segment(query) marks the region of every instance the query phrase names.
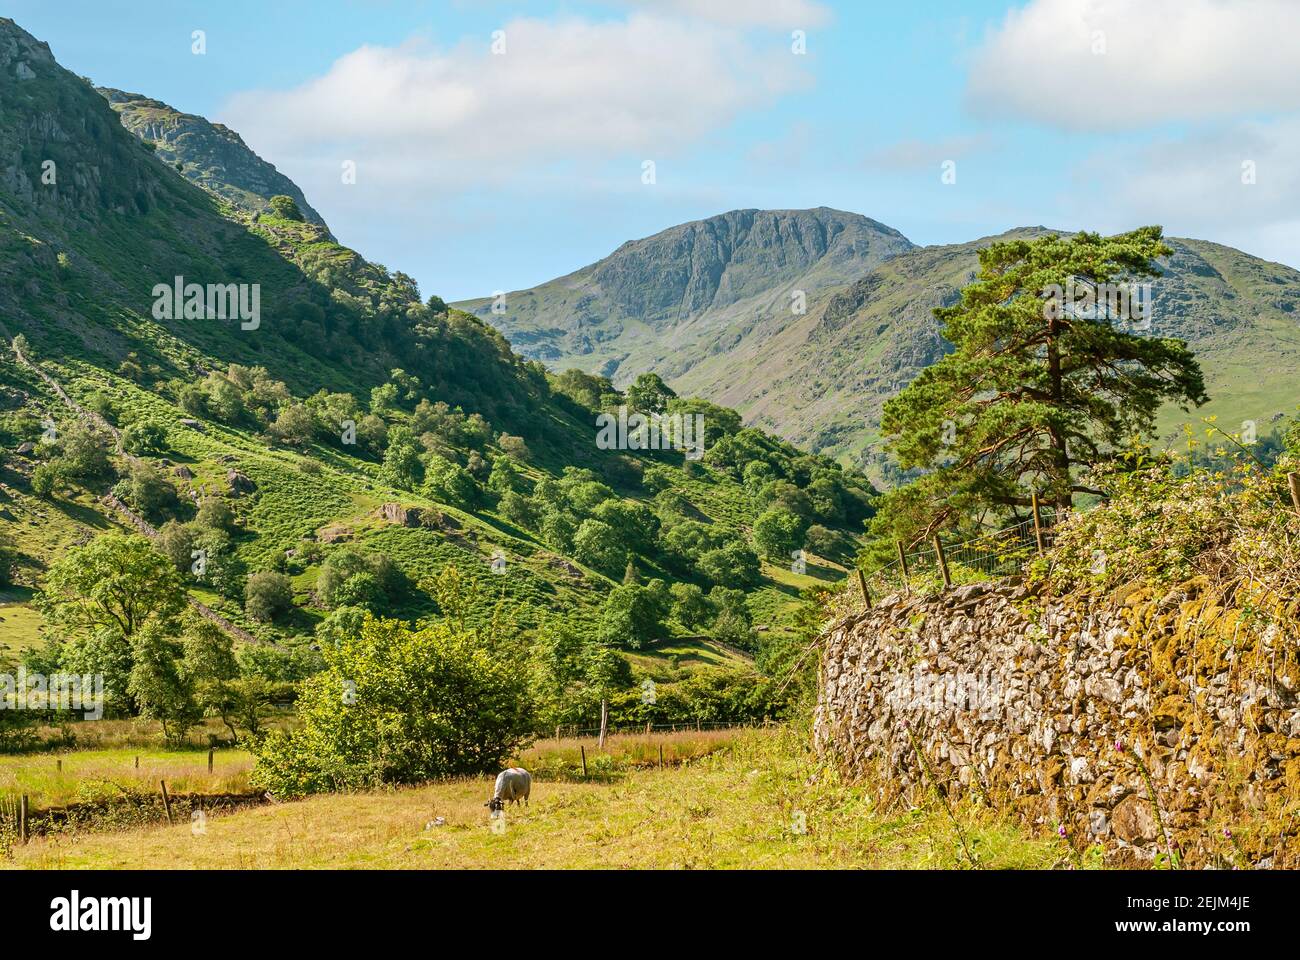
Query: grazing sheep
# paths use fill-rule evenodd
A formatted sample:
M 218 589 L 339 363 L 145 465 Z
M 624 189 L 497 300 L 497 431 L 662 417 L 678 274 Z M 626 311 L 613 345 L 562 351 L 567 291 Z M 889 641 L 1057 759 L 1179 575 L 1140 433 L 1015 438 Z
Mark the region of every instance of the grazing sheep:
M 521 799 L 528 804 L 531 787 L 531 775 L 522 768 L 510 768 L 501 772 L 496 779 L 493 798 L 484 805 L 495 811 L 503 809 L 506 803 L 512 801 L 517 805 Z

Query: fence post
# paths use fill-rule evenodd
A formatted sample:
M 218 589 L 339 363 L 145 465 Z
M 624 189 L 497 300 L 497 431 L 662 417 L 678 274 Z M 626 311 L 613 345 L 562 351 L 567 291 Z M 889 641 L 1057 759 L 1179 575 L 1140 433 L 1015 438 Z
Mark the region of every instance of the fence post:
M 580 744 L 580 751 L 583 774 L 584 780 L 587 776 L 587 765 L 585 755 L 585 746 Z
M 662 770 L 664 766 L 663 751 L 663 746 L 661 742 L 659 745 L 659 769 Z
M 860 567 L 855 567 L 858 581 L 866 610 L 872 610 L 872 605 L 866 579 Z
M 173 820 L 169 795 L 166 787 L 165 780 L 160 780 L 161 792 L 167 820 L 169 825 L 173 825 Z
M 207 765 L 208 763 L 208 773 L 212 775 L 214 767 L 214 749 L 210 748 L 208 752 Z
M 134 759 L 134 763 L 135 769 L 139 770 L 139 757 L 137 754 Z
M 896 544 L 897 555 L 900 567 L 901 574 L 905 589 L 908 585 L 909 570 L 903 542 L 899 539 Z
M 20 798 L 18 817 L 18 829 L 20 841 L 25 844 L 28 839 L 28 824 L 29 802 L 28 795 L 24 794 Z
M 1291 471 L 1287 476 L 1288 484 L 1292 501 L 1297 512 L 1300 512 L 1300 474 Z
M 932 539 L 938 565 L 945 589 L 951 588 L 951 581 L 946 559 L 939 536 L 935 534 Z
M 1045 551 L 1040 518 L 1040 511 L 1038 497 L 1036 491 L 1031 491 L 1033 522 L 1038 555 L 1043 555 Z

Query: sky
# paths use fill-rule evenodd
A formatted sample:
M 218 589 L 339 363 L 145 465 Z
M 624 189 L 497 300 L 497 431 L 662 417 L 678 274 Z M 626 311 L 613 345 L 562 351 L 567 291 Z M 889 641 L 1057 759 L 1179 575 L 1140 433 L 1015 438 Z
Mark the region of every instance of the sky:
M 1300 2 L 1296 0 L 689 0 L 311 0 L 192 2 L 185 0 L 8 0 L 5 14 L 50 46 L 63 66 L 100 84 L 138 92 L 228 125 L 299 185 L 341 241 L 449 301 L 530 287 L 595 261 L 629 240 L 733 209 L 831 207 L 871 216 L 921 244 L 963 242 L 1025 225 L 1117 232 L 1150 223 L 1300 268 Z

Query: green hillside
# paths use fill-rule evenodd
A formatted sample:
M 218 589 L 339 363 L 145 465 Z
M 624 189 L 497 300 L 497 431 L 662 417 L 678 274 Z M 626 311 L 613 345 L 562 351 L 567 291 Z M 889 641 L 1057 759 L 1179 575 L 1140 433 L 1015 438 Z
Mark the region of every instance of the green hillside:
M 0 659 L 37 651 L 47 666 L 71 637 L 41 622 L 33 606 L 53 569 L 113 532 L 134 531 L 132 513 L 149 524 L 152 547 L 173 562 L 193 602 L 202 603 L 242 645 L 262 644 L 297 663 L 311 661 L 324 629 L 348 629 L 363 609 L 413 622 L 454 617 L 532 642 L 567 634 L 617 650 L 631 669 L 618 673 L 626 704 L 637 702 L 642 679 L 702 689 L 721 675 L 715 719 L 751 719 L 775 708 L 766 674 L 779 670 L 803 635 L 801 590 L 841 578 L 873 493 L 865 479 L 742 425 L 735 413 L 660 390 L 624 395 L 599 378 L 550 377 L 476 317 L 420 295 L 413 281 L 340 245 L 289 196 L 254 211 L 216 183 L 193 184 L 184 137 L 163 150 L 154 128 L 131 120 L 142 99 L 112 105 L 11 21 L 0 20 L 0 71 L 29 78 L 0 86 L 0 150 L 15 161 L 0 170 L 0 525 L 8 585 L 0 596 Z M 699 462 L 676 450 L 606 450 L 596 447 L 596 414 L 627 404 L 635 410 L 701 413 L 707 425 L 708 451 Z M 166 318 L 155 288 L 170 290 L 178 276 L 187 283 L 258 286 L 261 314 L 255 319 Z M 790 551 L 754 543 L 755 520 L 773 505 L 795 510 L 807 567 L 793 572 Z M 583 701 L 556 708 L 588 723 Z M 204 572 L 192 570 L 196 550 L 207 558 Z

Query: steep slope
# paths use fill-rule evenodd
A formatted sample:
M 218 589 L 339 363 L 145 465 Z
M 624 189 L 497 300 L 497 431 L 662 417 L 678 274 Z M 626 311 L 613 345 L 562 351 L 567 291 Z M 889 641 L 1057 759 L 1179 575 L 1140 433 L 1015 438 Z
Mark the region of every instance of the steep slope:
M 165 103 L 137 94 L 109 88 L 97 88 L 121 118 L 124 127 L 142 139 L 153 144 L 159 157 L 182 172 L 189 180 L 218 195 L 248 213 L 267 212 L 269 197 L 284 194 L 293 198 L 307 221 L 324 226 L 325 222 L 310 205 L 296 184 L 251 150 L 237 133 L 222 124 L 212 123 L 200 116 L 180 112 Z
M 739 210 L 682 225 L 625 245 L 597 263 L 533 289 L 506 294 L 500 302 L 489 298 L 456 304 L 502 329 L 518 351 L 558 369 L 572 366 L 611 377 L 619 385 L 650 368 L 667 377 L 679 377 L 706 356 L 729 350 L 742 340 L 772 337 L 800 318 L 791 295 L 801 290 L 809 310 L 832 290 L 854 280 L 878 264 L 914 246 L 901 234 L 868 218 L 825 208 L 809 210 Z

